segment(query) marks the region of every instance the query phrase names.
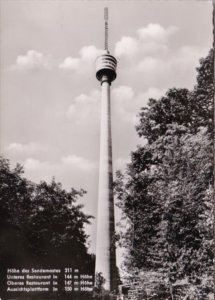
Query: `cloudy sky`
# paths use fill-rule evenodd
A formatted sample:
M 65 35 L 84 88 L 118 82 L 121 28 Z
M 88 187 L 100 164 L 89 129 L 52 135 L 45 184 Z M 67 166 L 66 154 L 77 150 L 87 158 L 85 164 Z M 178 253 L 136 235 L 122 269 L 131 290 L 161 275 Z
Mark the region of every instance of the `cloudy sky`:
M 67 189 L 71 187 L 86 189 L 88 193 L 81 201 L 85 206 L 85 212 L 96 215 L 98 176 L 99 145 L 100 95 L 100 85 L 95 76 L 94 62 L 96 57 L 102 51 L 104 40 L 103 10 L 106 5 L 109 9 L 109 21 L 110 51 L 118 59 L 118 78 L 112 85 L 112 125 L 114 170 L 123 168 L 129 159 L 130 152 L 143 142 L 138 138 L 134 128 L 140 108 L 146 105 L 149 97 L 157 98 L 165 93 L 170 87 L 181 87 L 192 88 L 195 83 L 196 71 L 200 57 L 205 57 L 212 45 L 212 1 L 161 1 L 133 0 L 128 1 L 46 0 L 1 0 L 1 57 L 1 131 L 0 135 L 1 153 L 13 163 L 19 162 L 24 165 L 26 177 L 36 182 L 43 180 L 50 181 L 53 176 Z M 92 244 L 91 250 L 95 250 L 95 221 L 88 230 Z

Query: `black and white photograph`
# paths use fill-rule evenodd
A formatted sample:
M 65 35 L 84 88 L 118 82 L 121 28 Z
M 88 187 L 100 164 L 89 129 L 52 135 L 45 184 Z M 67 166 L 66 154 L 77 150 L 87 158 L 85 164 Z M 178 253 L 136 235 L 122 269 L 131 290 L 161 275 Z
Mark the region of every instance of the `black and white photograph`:
M 215 3 L 211 0 L 19 0 L 0 0 L 0 300 L 214 300 L 214 80 L 214 37 Z

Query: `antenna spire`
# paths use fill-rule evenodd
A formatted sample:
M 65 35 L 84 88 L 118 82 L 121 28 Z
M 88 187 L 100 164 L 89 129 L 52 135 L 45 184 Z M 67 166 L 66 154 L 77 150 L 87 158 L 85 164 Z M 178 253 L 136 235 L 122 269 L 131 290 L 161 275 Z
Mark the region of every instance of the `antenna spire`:
M 108 7 L 106 7 L 104 8 L 104 12 L 105 28 L 105 44 L 104 46 L 106 47 L 104 47 L 107 52 L 109 53 L 108 48 Z

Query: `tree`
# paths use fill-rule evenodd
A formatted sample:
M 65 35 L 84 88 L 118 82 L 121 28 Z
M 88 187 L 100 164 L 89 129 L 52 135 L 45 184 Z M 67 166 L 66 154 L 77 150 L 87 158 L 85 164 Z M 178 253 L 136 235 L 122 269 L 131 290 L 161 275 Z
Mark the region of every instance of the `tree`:
M 179 89 L 173 88 L 168 90 L 165 96 L 161 97 L 159 100 L 153 99 L 149 99 L 148 103 L 148 107 L 143 107 L 139 115 L 140 119 L 139 125 L 136 128 L 139 136 L 147 139 L 148 143 L 150 143 L 155 140 L 160 136 L 165 134 L 168 124 L 177 123 L 177 124 L 186 126 L 189 131 L 194 134 L 197 133 L 199 127 L 203 126 L 208 128 L 209 132 L 213 132 L 213 104 L 214 86 L 213 81 L 214 59 L 214 53 L 212 48 L 207 57 L 200 59 L 200 66 L 196 69 L 198 73 L 197 76 L 197 83 L 195 86 L 193 91 L 189 91 L 186 89 Z
M 39 184 L 35 184 L 31 182 L 23 177 L 23 168 L 19 165 L 15 168 L 11 170 L 8 159 L 0 158 L 0 221 L 1 225 L 0 236 L 0 260 L 1 266 L 9 267 L 20 266 L 52 266 L 66 266 L 64 264 L 92 269 L 94 260 L 88 252 L 86 244 L 87 240 L 87 236 L 84 230 L 84 225 L 89 224 L 92 217 L 83 213 L 82 206 L 76 204 L 77 199 L 85 193 L 83 190 L 79 191 L 72 189 L 69 191 L 63 190 L 61 183 L 56 183 L 54 178 L 50 184 L 43 181 Z
M 45 263 L 64 265 L 69 261 L 74 266 L 80 266 L 89 259 L 86 247 L 87 236 L 84 231 L 84 224 L 89 224 L 89 220 L 91 217 L 86 215 L 81 211 L 82 207 L 81 205 L 74 205 L 78 197 L 83 195 L 84 191 L 77 192 L 77 191 L 73 189 L 69 192 L 63 190 L 61 184 L 57 183 L 53 180 L 50 184 L 43 182 L 36 186 L 33 203 L 32 211 L 25 232 L 29 239 L 32 252 L 37 260 L 41 261 L 41 257 L 43 261 Z M 42 247 L 38 247 L 38 245 L 42 245 Z
M 210 133 L 213 133 L 213 108 L 214 86 L 214 52 L 211 48 L 207 57 L 200 59 L 200 65 L 197 69 L 198 74 L 197 75 L 197 83 L 192 93 L 192 97 L 195 104 L 194 107 L 194 112 L 196 116 L 197 120 L 196 121 L 199 126 L 207 126 Z
M 192 94 L 186 89 L 178 89 L 174 88 L 167 91 L 166 95 L 162 97 L 158 100 L 153 99 L 149 99 L 148 106 L 141 109 L 140 115 L 140 124 L 136 127 L 138 135 L 147 139 L 148 143 L 151 143 L 161 136 L 165 134 L 168 124 L 176 123 L 179 125 L 183 125 L 187 127 L 190 131 L 195 132 L 196 130 L 196 125 L 194 121 L 193 110 L 193 103 L 190 99 Z
M 212 290 L 213 242 L 212 234 L 213 224 L 212 210 L 213 202 L 213 142 L 211 133 L 212 123 L 213 78 L 212 74 L 213 64 L 213 54 L 211 50 L 208 56 L 200 61 L 197 78 L 197 84 L 192 92 L 185 89 L 170 89 L 160 100 L 149 99 L 148 108 L 142 108 L 140 114 L 140 122 L 136 129 L 139 136 L 145 139 L 144 146 L 140 146 L 131 153 L 131 161 L 124 174 L 118 172 L 115 187 L 118 203 L 130 225 L 129 229 L 122 236 L 128 249 L 128 254 L 126 264 L 129 270 L 137 270 L 141 272 L 155 274 L 156 279 L 150 283 L 151 296 L 157 289 L 160 276 L 160 283 L 164 283 L 165 289 L 169 291 L 169 299 L 180 299 L 184 296 L 189 294 L 196 299 L 207 299 Z M 161 299 L 158 294 L 152 299 Z M 152 286 L 154 281 L 154 291 Z
M 8 265 L 15 265 L 18 261 L 21 263 L 28 258 L 27 248 L 26 246 L 27 240 L 23 232 L 23 228 L 30 211 L 31 203 L 30 197 L 33 191 L 33 185 L 28 181 L 22 177 L 23 171 L 22 167 L 19 165 L 13 170 L 10 169 L 9 162 L 8 160 L 1 158 L 0 161 L 0 245 L 0 260 L 1 266 Z M 15 245 L 16 247 L 16 252 L 15 249 Z

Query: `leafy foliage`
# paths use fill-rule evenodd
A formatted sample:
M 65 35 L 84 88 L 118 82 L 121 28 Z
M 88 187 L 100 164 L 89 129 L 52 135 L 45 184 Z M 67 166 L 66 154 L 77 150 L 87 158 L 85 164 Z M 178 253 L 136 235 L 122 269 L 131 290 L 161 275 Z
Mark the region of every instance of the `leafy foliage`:
M 0 161 L 0 224 L 0 262 L 1 266 L 9 267 L 20 266 L 52 266 L 65 266 L 65 264 L 79 267 L 84 264 L 88 267 L 92 268 L 94 259 L 88 254 L 86 245 L 87 237 L 84 231 L 84 225 L 89 224 L 92 217 L 84 214 L 82 210 L 82 206 L 75 204 L 78 198 L 82 196 L 86 192 L 73 189 L 69 192 L 63 189 L 60 183 L 56 183 L 54 178 L 50 184 L 43 182 L 39 184 L 34 184 L 23 177 L 23 169 L 19 164 L 15 169 L 11 169 L 8 160 L 1 158 Z
M 144 139 L 144 146 L 138 146 L 136 150 L 131 153 L 131 161 L 125 173 L 117 172 L 117 179 L 115 183 L 115 189 L 118 200 L 118 204 L 121 208 L 130 225 L 127 231 L 121 233 L 123 244 L 128 250 L 128 254 L 125 260 L 125 264 L 129 272 L 139 272 L 139 274 L 153 274 L 150 283 L 146 276 L 142 276 L 141 283 L 147 288 L 152 299 L 161 299 L 159 292 L 159 284 L 164 285 L 163 290 L 168 291 L 169 297 L 163 299 L 178 299 L 190 295 L 191 299 L 208 299 L 213 287 L 213 154 L 212 126 L 213 114 L 213 54 L 211 50 L 208 56 L 200 61 L 197 78 L 197 84 L 192 91 L 174 88 L 167 91 L 166 95 L 158 100 L 149 99 L 148 107 L 142 109 L 140 113 L 140 120 L 137 130 L 138 135 Z

